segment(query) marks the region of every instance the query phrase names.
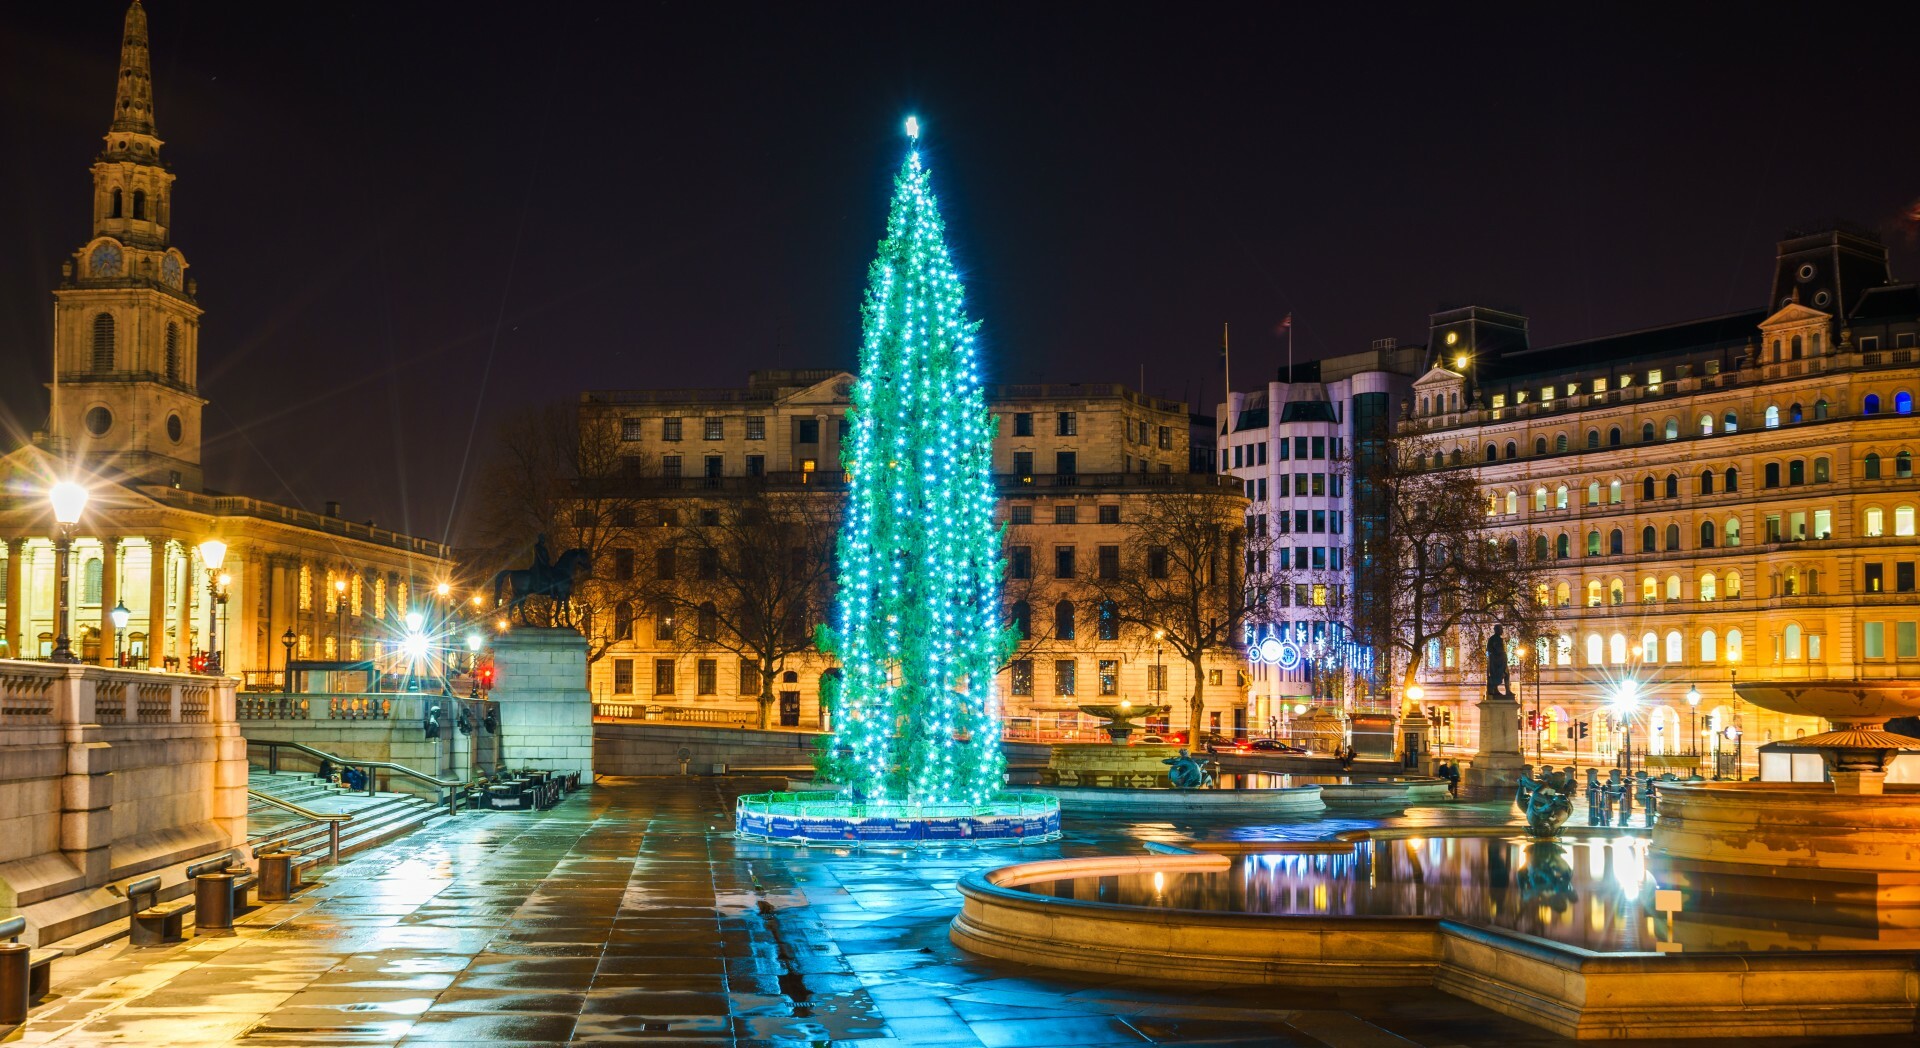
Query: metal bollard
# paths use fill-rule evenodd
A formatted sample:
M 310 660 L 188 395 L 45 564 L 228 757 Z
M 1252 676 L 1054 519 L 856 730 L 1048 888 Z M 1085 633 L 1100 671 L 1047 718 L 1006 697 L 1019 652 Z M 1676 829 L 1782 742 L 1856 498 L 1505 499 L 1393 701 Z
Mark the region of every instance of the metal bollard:
M 299 857 L 299 853 L 288 851 L 274 851 L 258 854 L 258 899 L 263 902 L 283 902 L 290 899 L 293 889 L 293 877 L 292 862 Z
M 224 871 L 200 873 L 195 878 L 195 934 L 232 931 L 234 917 L 233 885 L 237 875 Z
M 18 943 L 0 943 L 0 1027 L 21 1025 L 26 1021 L 30 1003 L 30 964 L 31 946 Z

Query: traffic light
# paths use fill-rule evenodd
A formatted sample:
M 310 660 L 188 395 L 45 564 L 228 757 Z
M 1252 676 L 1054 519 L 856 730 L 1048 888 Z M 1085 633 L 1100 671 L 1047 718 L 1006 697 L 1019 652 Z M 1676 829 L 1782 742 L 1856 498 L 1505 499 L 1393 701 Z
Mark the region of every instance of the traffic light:
M 1582 739 L 1588 738 L 1590 734 L 1590 722 L 1584 720 L 1577 723 L 1578 733 L 1577 738 Z

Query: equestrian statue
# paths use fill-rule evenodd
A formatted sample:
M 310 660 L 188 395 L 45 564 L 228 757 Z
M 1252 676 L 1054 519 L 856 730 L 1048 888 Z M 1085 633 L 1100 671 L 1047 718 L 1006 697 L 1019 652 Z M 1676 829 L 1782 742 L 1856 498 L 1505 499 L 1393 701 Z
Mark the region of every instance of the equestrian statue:
M 584 548 L 575 548 L 564 551 L 557 559 L 550 559 L 545 535 L 541 534 L 535 540 L 532 567 L 524 569 L 504 569 L 494 577 L 494 604 L 505 612 L 516 613 L 521 625 L 536 625 L 529 618 L 528 597 L 545 597 L 550 604 L 544 625 L 572 627 L 570 600 L 575 574 L 590 566 L 590 553 Z M 503 587 L 507 598 L 503 604 Z

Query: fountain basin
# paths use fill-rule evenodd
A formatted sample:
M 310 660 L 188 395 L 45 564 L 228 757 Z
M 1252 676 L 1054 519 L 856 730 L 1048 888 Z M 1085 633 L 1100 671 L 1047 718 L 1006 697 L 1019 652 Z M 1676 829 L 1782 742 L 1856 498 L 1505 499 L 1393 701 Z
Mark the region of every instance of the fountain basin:
M 1053 840 L 1061 835 L 1060 806 L 1056 799 L 1029 793 L 1005 793 L 988 804 L 922 805 L 895 801 L 849 802 L 821 790 L 743 795 L 736 801 L 735 835 L 750 842 L 861 847 L 869 845 L 905 847 L 1016 844 Z
M 1920 787 L 1894 785 L 1879 795 L 1839 795 L 1826 783 L 1712 782 L 1706 783 L 1661 783 L 1656 793 L 1655 847 L 1673 859 L 1775 868 L 1788 877 L 1798 868 L 1902 874 L 1920 869 Z
M 1327 810 L 1320 784 L 1256 789 L 1079 787 L 1037 787 L 1034 792 L 1057 799 L 1062 811 L 1075 814 L 1133 814 L 1153 816 L 1208 816 L 1261 819 L 1278 816 L 1314 816 Z
M 1913 1032 L 1920 980 L 1912 950 L 1686 952 L 1702 945 L 1686 936 L 1651 953 L 1643 943 L 1605 953 L 1517 931 L 1427 914 L 1375 915 L 1189 909 L 1044 894 L 1062 882 L 1117 884 L 1121 895 L 1149 884 L 1179 895 L 1179 877 L 1221 877 L 1236 867 L 1223 855 L 1157 855 L 1084 858 L 1022 864 L 968 876 L 959 883 L 964 903 L 949 932 L 955 944 L 982 955 L 1096 974 L 1239 983 L 1329 987 L 1427 985 L 1576 1039 L 1785 1036 L 1823 1037 Z M 1337 853 L 1337 842 L 1319 842 L 1290 850 Z M 1426 882 L 1459 886 L 1449 872 Z M 1348 836 L 1389 842 L 1391 834 Z
M 1739 682 L 1734 689 L 1741 699 L 1775 712 L 1824 718 L 1837 725 L 1879 725 L 1893 717 L 1920 716 L 1920 680 L 1786 680 L 1776 681 Z

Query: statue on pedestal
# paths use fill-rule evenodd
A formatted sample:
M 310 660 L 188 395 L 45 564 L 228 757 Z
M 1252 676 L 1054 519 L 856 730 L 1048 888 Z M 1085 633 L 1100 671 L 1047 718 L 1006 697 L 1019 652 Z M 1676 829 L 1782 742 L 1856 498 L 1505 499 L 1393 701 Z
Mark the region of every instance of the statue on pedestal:
M 1507 650 L 1501 625 L 1496 624 L 1486 646 L 1486 667 L 1487 673 L 1486 696 L 1490 698 L 1514 700 L 1508 667 Z

